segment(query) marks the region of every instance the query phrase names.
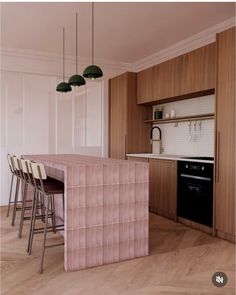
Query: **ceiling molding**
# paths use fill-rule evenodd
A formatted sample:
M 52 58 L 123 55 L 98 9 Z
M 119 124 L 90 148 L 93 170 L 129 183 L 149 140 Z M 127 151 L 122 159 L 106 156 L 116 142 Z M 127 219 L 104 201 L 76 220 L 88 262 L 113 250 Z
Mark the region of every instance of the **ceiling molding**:
M 155 65 L 180 55 L 191 51 L 200 47 L 208 44 L 214 42 L 216 38 L 216 34 L 229 28 L 235 25 L 235 18 L 230 18 L 220 23 L 201 32 L 196 34 L 173 45 L 158 52 L 140 60 L 134 63 L 133 64 L 132 71 L 137 72 L 144 69 Z
M 0 50 L 1 58 L 8 57 L 13 57 L 22 59 L 23 58 L 31 59 L 35 61 L 42 62 L 62 63 L 62 57 L 58 55 L 54 54 L 37 51 L 28 50 L 22 49 L 5 48 L 1 48 Z M 119 70 L 123 70 L 127 71 L 131 69 L 132 68 L 132 64 L 123 62 L 117 62 L 101 59 L 96 59 L 96 64 L 97 64 L 102 67 L 110 69 Z M 91 63 L 91 59 L 81 58 L 79 58 L 78 62 L 80 66 L 85 66 Z M 65 62 L 68 64 L 74 65 L 75 63 L 75 58 L 67 55 L 65 58 Z

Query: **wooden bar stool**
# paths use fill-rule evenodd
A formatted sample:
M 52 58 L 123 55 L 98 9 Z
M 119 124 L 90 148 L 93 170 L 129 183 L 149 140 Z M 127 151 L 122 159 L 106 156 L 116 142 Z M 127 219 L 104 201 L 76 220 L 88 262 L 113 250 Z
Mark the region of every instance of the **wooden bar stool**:
M 29 239 L 29 252 L 31 252 L 34 234 L 39 233 L 43 233 L 43 240 L 41 260 L 40 267 L 40 273 L 44 272 L 43 271 L 43 264 L 44 260 L 45 248 L 63 245 L 65 244 L 63 243 L 51 245 L 46 245 L 46 237 L 48 232 L 54 232 L 64 230 L 64 183 L 55 179 L 47 177 L 45 168 L 43 164 L 39 163 L 35 163 L 31 162 L 30 165 L 31 171 L 34 181 L 36 191 L 32 213 L 31 223 L 31 227 Z M 46 212 L 45 221 L 44 227 L 39 228 L 35 228 L 36 207 L 38 202 L 38 200 L 40 193 L 44 200 L 44 207 Z M 61 195 L 62 197 L 63 215 L 62 224 L 56 224 L 55 219 L 56 215 L 54 197 Z M 49 225 L 48 219 L 51 213 L 52 220 L 52 225 Z M 60 220 L 61 218 L 56 217 Z

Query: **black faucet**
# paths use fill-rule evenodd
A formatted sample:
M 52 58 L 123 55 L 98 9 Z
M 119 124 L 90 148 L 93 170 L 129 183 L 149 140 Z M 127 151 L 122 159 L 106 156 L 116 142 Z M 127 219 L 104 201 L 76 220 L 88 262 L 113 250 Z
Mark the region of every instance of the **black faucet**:
M 153 137 L 153 131 L 156 127 L 159 131 L 159 141 L 161 141 L 161 130 L 158 126 L 154 126 L 154 128 L 153 126 L 150 133 L 150 137 L 151 143 L 152 145 Z

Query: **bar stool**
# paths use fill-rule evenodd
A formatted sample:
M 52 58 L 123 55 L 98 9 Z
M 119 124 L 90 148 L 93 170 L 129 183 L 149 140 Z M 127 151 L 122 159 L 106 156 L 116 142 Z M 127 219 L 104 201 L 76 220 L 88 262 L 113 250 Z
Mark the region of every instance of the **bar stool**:
M 16 212 L 22 208 L 18 208 L 17 205 L 19 203 L 23 203 L 20 201 L 18 201 L 19 191 L 20 186 L 20 182 L 22 178 L 21 171 L 20 173 L 20 168 L 18 163 L 18 159 L 20 159 L 14 155 L 11 158 L 12 167 L 13 167 L 14 174 L 16 177 L 17 181 L 16 181 L 15 198 L 13 203 L 14 203 L 12 219 L 12 221 L 11 225 L 14 226 L 16 226 L 15 225 Z
M 35 193 L 35 187 L 33 182 L 33 178 L 31 172 L 29 168 L 29 166 L 31 162 L 30 160 L 18 159 L 18 162 L 23 180 L 24 184 L 23 194 L 22 199 L 22 204 L 21 211 L 20 224 L 18 237 L 21 238 L 22 236 L 23 224 L 25 220 L 29 220 L 32 218 L 29 216 L 25 216 L 25 210 L 32 210 L 32 207 L 33 199 L 31 200 L 27 200 L 27 196 L 28 190 L 29 185 L 33 187 L 34 189 L 34 195 Z M 43 222 L 44 218 L 44 215 L 42 201 L 41 199 L 41 203 L 39 207 L 37 207 L 37 209 L 41 209 L 41 214 L 35 218 L 41 218 Z M 32 202 L 30 206 L 26 206 L 27 201 L 28 202 Z
M 41 163 L 32 163 L 31 161 L 30 165 L 31 171 L 34 181 L 36 191 L 32 213 L 30 234 L 29 239 L 29 252 L 32 249 L 33 237 L 35 233 L 43 233 L 43 240 L 41 260 L 40 267 L 40 273 L 44 272 L 43 271 L 43 264 L 44 260 L 45 248 L 63 245 L 65 243 L 61 243 L 52 245 L 46 245 L 46 237 L 48 232 L 54 232 L 64 230 L 64 183 L 52 178 L 48 179 L 44 165 Z M 35 228 L 36 206 L 37 206 L 39 194 L 43 196 L 44 201 L 44 205 L 46 213 L 45 219 L 45 223 L 43 228 Z M 63 224 L 56 224 L 55 219 L 56 214 L 55 213 L 55 208 L 54 197 L 62 194 L 63 216 Z M 51 212 L 52 223 L 51 227 L 48 223 L 48 219 Z
M 9 153 L 7 156 L 7 158 L 9 167 L 11 174 L 11 182 L 10 186 L 9 199 L 8 204 L 7 217 L 9 217 L 10 209 L 10 205 L 15 202 L 11 200 L 12 196 L 12 192 L 14 181 L 14 175 L 15 177 L 14 169 L 12 163 L 12 157 Z

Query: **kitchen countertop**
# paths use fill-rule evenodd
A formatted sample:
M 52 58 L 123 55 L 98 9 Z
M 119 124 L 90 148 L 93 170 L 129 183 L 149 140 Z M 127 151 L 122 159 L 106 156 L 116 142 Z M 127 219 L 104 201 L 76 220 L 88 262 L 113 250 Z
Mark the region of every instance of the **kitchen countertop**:
M 139 153 L 137 154 L 126 154 L 126 156 L 131 157 L 151 158 L 156 159 L 174 160 L 179 161 L 186 161 L 197 162 L 206 163 L 210 163 L 214 164 L 214 160 L 191 159 L 187 158 L 190 156 L 178 155 L 162 154 L 144 153 Z

